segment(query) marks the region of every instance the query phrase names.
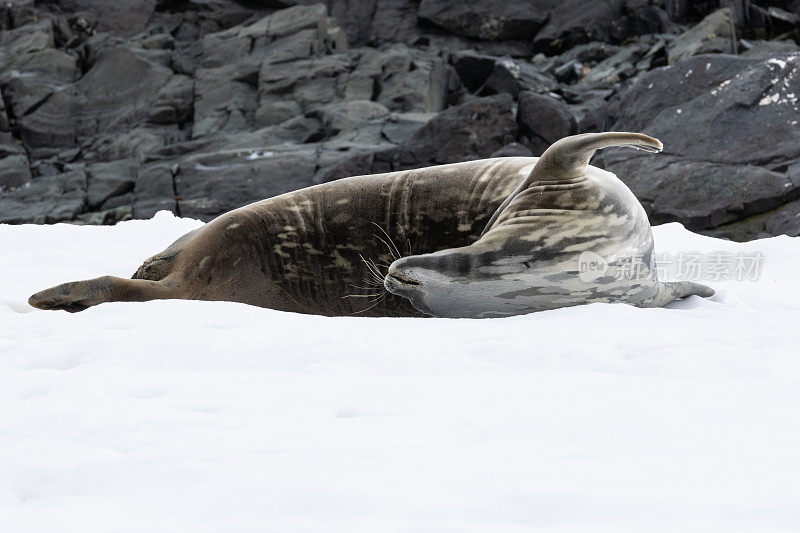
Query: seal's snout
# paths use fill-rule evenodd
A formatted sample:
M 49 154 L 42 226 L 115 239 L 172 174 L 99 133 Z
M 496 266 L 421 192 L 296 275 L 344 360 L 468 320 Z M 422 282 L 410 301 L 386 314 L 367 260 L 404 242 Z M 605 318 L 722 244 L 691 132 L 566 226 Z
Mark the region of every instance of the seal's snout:
M 418 288 L 423 283 L 412 274 L 413 269 L 413 265 L 409 264 L 410 258 L 403 258 L 391 264 L 384 280 L 384 286 L 387 291 L 396 294 L 407 293 Z
M 403 294 L 418 288 L 422 283 L 406 275 L 395 272 L 393 272 L 386 275 L 384 279 L 384 286 L 387 291 L 394 294 Z
M 395 273 L 387 275 L 387 277 L 392 279 L 392 281 L 401 285 L 408 285 L 413 286 L 420 285 L 421 282 L 400 274 Z

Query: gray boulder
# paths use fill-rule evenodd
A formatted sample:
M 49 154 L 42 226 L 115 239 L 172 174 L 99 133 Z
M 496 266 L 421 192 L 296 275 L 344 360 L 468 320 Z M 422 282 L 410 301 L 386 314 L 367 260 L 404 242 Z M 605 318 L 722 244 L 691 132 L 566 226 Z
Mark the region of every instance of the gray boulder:
M 517 119 L 521 136 L 525 145 L 529 147 L 534 155 L 540 155 L 554 142 L 564 137 L 575 134 L 577 130 L 577 124 L 575 119 L 565 103 L 551 96 L 538 94 L 527 91 L 520 94 L 519 98 Z
M 15 155 L 8 155 L 0 159 L 0 193 L 6 190 L 16 188 L 24 185 L 30 182 L 32 178 L 28 158 L 23 154 L 17 154 Z
M 105 163 L 95 163 L 87 166 L 86 170 L 87 178 L 87 208 L 91 210 L 100 210 L 106 202 L 112 198 L 121 196 L 133 191 L 136 179 L 138 161 L 134 159 L 126 159 Z
M 179 212 L 183 216 L 208 220 L 224 212 L 261 199 L 311 185 L 317 170 L 317 149 L 312 147 L 280 152 L 271 150 L 237 151 L 195 155 L 179 164 L 175 178 Z
M 623 17 L 624 0 L 612 0 L 600 2 L 586 2 L 582 0 L 568 0 L 561 2 L 552 10 L 546 25 L 536 35 L 533 46 L 538 50 L 545 51 L 550 54 L 559 53 L 580 44 L 597 41 L 617 43 L 623 40 L 628 34 L 626 22 Z
M 707 16 L 698 24 L 676 38 L 668 48 L 668 60 L 671 65 L 694 55 L 710 53 L 730 53 L 735 54 L 737 50 L 736 39 L 736 31 L 733 12 L 730 8 L 723 8 Z
M 516 98 L 521 91 L 530 91 L 545 93 L 558 89 L 558 81 L 552 76 L 543 72 L 526 61 L 509 58 L 502 58 L 495 61 L 492 71 L 477 92 L 481 97 L 500 93 L 507 93 Z
M 106 0 L 62 0 L 58 3 L 65 12 L 85 12 L 91 15 L 96 21 L 98 31 L 109 31 L 122 36 L 128 37 L 140 32 L 146 28 L 155 8 L 156 0 L 126 0 L 122 2 L 110 2 Z
M 655 222 L 677 220 L 696 230 L 708 230 L 767 212 L 793 199 L 800 189 L 800 179 L 787 175 L 785 169 L 800 159 L 800 108 L 797 98 L 800 93 L 800 80 L 796 75 L 800 54 L 783 54 L 764 59 L 755 59 L 724 55 L 694 56 L 676 65 L 654 70 L 642 76 L 619 98 L 619 120 L 613 125 L 613 130 L 642 131 L 663 140 L 665 155 L 644 157 L 631 151 L 607 150 L 599 160 L 626 181 L 647 208 Z
M 132 213 L 134 218 L 150 218 L 159 211 L 167 210 L 180 215 L 177 205 L 178 198 L 175 192 L 174 174 L 172 165 L 168 163 L 154 163 L 144 166 L 139 170 L 136 177 L 132 202 Z
M 419 20 L 442 28 L 457 35 L 478 39 L 491 40 L 531 39 L 547 20 L 549 11 L 560 2 L 553 0 L 509 0 L 501 2 L 485 2 L 478 0 L 421 0 L 419 8 Z
M 516 139 L 517 126 L 513 110 L 514 102 L 510 95 L 504 94 L 474 99 L 455 107 L 443 111 L 416 132 L 402 145 L 401 164 L 405 166 L 422 166 L 428 164 L 441 164 L 487 157 L 492 153 Z
M 87 178 L 84 172 L 77 170 L 52 176 L 41 176 L 26 185 L 0 195 L 0 223 L 53 223 L 72 220 L 83 211 L 86 201 Z

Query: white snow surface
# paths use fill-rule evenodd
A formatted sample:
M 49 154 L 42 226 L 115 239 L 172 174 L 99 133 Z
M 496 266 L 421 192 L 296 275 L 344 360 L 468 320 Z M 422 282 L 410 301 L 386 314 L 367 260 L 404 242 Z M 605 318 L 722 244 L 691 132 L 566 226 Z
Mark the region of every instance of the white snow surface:
M 113 227 L 0 225 L 0 532 L 227 532 L 786 532 L 800 529 L 800 334 L 799 238 L 779 237 L 741 244 L 694 235 L 675 223 L 654 228 L 657 252 L 703 251 L 761 252 L 764 268 L 758 281 L 714 281 L 717 294 L 706 301 L 695 296 L 665 309 L 639 309 L 620 304 L 599 304 L 493 320 L 330 318 L 293 314 L 222 302 L 163 301 L 105 304 L 76 314 L 34 310 L 25 303 L 29 294 L 57 283 L 108 274 L 128 276 L 147 258 L 201 223 L 160 213 L 153 220 L 124 222 Z

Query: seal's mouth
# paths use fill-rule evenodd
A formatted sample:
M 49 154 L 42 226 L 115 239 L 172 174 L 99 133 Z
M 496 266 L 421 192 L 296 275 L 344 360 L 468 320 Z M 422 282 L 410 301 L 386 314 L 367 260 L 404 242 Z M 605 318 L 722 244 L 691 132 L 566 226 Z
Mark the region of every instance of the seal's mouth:
M 386 278 L 402 286 L 417 286 L 421 284 L 421 282 L 396 273 L 387 274 Z

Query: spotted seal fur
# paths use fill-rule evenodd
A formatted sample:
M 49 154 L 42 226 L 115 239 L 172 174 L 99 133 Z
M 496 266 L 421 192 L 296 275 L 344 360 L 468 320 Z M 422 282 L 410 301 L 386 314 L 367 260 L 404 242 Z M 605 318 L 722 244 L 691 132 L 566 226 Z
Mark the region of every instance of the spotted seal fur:
M 627 146 L 651 152 L 661 152 L 662 142 L 642 134 L 609 132 L 568 137 L 554 143 L 537 162 L 529 175 L 500 206 L 490 219 L 479 240 L 471 244 L 421 255 L 405 257 L 393 262 L 385 278 L 386 290 L 409 299 L 417 309 L 427 314 L 443 317 L 499 317 L 596 302 L 622 302 L 641 307 L 657 307 L 690 295 L 710 296 L 715 293 L 709 287 L 693 282 L 659 282 L 654 265 L 652 231 L 644 209 L 627 186 L 613 174 L 587 165 L 595 150 L 609 146 Z

